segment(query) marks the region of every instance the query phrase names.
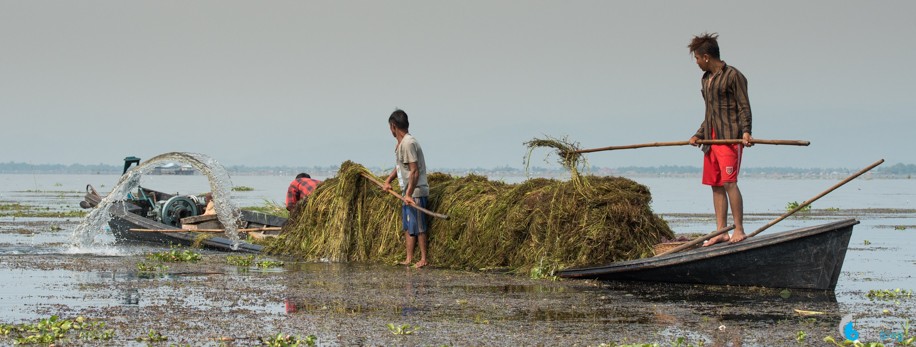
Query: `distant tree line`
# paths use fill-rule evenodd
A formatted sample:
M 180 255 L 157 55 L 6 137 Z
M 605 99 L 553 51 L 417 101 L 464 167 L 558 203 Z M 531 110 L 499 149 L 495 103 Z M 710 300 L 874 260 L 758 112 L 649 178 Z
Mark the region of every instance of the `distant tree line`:
M 120 165 L 98 164 L 37 164 L 10 162 L 0 163 L 0 173 L 9 174 L 120 174 L 124 168 Z M 294 175 L 300 172 L 306 172 L 312 175 L 328 177 L 336 175 L 338 169 L 337 165 L 327 166 L 299 167 L 291 166 L 254 166 L 232 165 L 226 167 L 230 174 L 253 175 Z M 588 171 L 596 175 L 633 175 L 674 176 L 700 174 L 701 167 L 664 165 L 666 166 L 631 166 L 612 168 L 591 167 Z M 820 177 L 850 174 L 859 169 L 839 168 L 804 168 L 782 167 L 748 167 L 743 169 L 744 174 L 755 176 L 769 176 Z M 472 173 L 484 175 L 513 175 L 522 176 L 562 175 L 565 170 L 557 168 L 530 167 L 527 171 L 523 168 L 505 166 L 493 168 L 436 168 L 432 170 L 458 175 Z M 889 177 L 908 178 L 916 174 L 916 164 L 907 164 L 899 163 L 895 165 L 877 168 L 871 173 L 878 177 Z M 383 172 L 391 168 L 369 167 L 372 172 Z
M 18 163 L 10 161 L 5 163 L 0 163 L 0 173 L 17 174 L 53 174 L 57 173 L 64 174 L 112 174 L 110 173 L 120 174 L 124 167 L 105 164 L 72 164 L 68 165 L 60 164 L 40 164 Z
M 916 174 L 916 164 L 905 164 L 899 163 L 892 166 L 881 168 L 880 172 L 887 174 L 896 175 L 911 175 Z

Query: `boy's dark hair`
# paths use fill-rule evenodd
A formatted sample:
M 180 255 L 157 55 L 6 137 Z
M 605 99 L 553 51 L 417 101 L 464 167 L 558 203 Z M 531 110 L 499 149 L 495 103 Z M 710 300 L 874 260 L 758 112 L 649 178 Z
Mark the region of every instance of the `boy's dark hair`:
M 720 50 L 717 42 L 718 34 L 716 33 L 703 33 L 702 35 L 694 37 L 688 46 L 690 53 L 696 53 L 700 55 L 708 54 L 710 56 L 716 59 L 720 59 Z
M 393 112 L 392 112 L 388 120 L 389 124 L 393 124 L 397 128 L 403 130 L 408 130 L 409 126 L 408 116 L 404 110 L 397 109 Z
M 301 173 L 296 176 L 296 179 L 303 178 L 311 178 L 309 174 L 305 173 Z

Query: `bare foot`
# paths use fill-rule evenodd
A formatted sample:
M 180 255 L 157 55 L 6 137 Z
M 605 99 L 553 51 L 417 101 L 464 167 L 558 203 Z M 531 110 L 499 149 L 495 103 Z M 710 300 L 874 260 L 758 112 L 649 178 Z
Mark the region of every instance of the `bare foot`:
M 414 268 L 418 269 L 423 267 L 427 265 L 428 264 L 426 260 L 419 260 L 414 266 Z
M 736 229 L 730 239 L 729 243 L 733 244 L 744 240 L 746 237 L 745 233 L 741 230 Z
M 724 233 L 717 236 L 704 242 L 702 246 L 707 247 L 715 244 L 719 242 L 725 242 L 730 240 L 730 236 L 726 233 Z
M 402 265 L 409 266 L 412 261 L 413 260 L 408 259 L 407 260 L 400 262 L 397 264 Z

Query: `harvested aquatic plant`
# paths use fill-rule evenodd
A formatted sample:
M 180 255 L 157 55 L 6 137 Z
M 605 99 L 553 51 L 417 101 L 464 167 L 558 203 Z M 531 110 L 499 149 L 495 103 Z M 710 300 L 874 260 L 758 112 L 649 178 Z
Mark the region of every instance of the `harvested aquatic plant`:
M 557 139 L 548 136 L 546 139 L 533 138 L 532 140 L 524 143 L 528 148 L 528 152 L 525 158 L 526 169 L 529 167 L 532 154 L 535 149 L 543 147 L 555 149 L 559 163 L 571 173 L 571 181 L 578 182 L 580 174 L 579 171 L 580 165 L 583 169 L 587 164 L 583 156 L 577 152 L 579 149 L 577 143 L 570 142 L 568 139 Z
M 589 184 L 586 189 L 571 181 L 531 179 L 519 184 L 509 184 L 476 175 L 457 177 L 433 172 L 428 178 L 430 185 L 429 209 L 450 215 L 449 220 L 430 218 L 429 246 L 432 265 L 441 267 L 467 269 L 503 267 L 526 273 L 536 266 L 544 270 L 606 263 L 649 256 L 655 243 L 662 237 L 672 238 L 673 234 L 665 221 L 653 214 L 650 207 L 651 195 L 646 187 L 628 179 L 616 177 L 588 177 Z M 342 164 L 337 176 L 327 180 L 312 193 L 305 207 L 283 227 L 281 237 L 266 250 L 270 253 L 290 255 L 309 260 L 388 262 L 404 258 L 403 236 L 399 214 L 401 202 L 385 193 L 361 174 L 369 171 L 362 166 L 349 161 Z

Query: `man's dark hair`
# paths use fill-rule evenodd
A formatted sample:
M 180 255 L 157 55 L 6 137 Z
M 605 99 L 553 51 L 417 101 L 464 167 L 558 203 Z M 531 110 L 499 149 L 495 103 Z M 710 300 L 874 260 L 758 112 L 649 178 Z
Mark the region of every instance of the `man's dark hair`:
M 707 54 L 713 58 L 720 59 L 720 50 L 717 42 L 718 34 L 716 33 L 703 33 L 702 35 L 694 37 L 688 47 L 690 49 L 690 53 L 696 53 L 700 55 Z
M 301 173 L 296 176 L 296 179 L 303 178 L 311 178 L 309 174 L 305 173 Z
M 408 130 L 409 126 L 408 116 L 404 110 L 397 109 L 393 112 L 392 112 L 389 118 L 389 124 L 393 124 L 397 128 L 403 130 Z

